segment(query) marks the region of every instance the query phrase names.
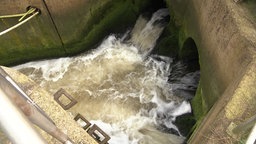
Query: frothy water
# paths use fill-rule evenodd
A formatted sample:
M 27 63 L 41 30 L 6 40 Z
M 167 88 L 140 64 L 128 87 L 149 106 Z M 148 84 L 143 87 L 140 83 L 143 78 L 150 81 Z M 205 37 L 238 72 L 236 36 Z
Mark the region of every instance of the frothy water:
M 164 24 L 166 24 L 165 20 L 168 15 L 169 17 L 169 13 L 168 9 L 160 9 L 154 13 L 149 21 L 148 21 L 142 16 L 139 17 L 131 33 L 131 37 L 130 41 L 140 49 L 138 50 L 142 53 L 141 54 L 145 55 L 149 54 L 155 45 L 157 40 L 161 34 L 164 28 Z
M 186 83 L 192 85 L 193 77 L 194 72 L 184 76 L 182 83 L 172 83 L 168 82 L 170 74 L 173 70 L 173 59 L 166 57 L 154 55 L 148 55 L 154 46 L 157 39 L 162 32 L 163 28 L 161 23 L 152 22 L 152 19 L 161 19 L 154 14 L 151 20 L 145 26 L 154 30 L 158 29 L 158 32 L 150 33 L 146 38 L 151 35 L 155 39 L 145 40 L 147 44 L 139 41 L 134 42 L 132 35 L 130 40 L 124 41 L 112 35 L 105 39 L 99 47 L 89 53 L 78 55 L 80 56 L 32 62 L 14 67 L 25 74 L 38 83 L 53 95 L 59 88 L 63 88 L 69 93 L 79 102 L 69 110 L 75 116 L 77 112 L 81 114 L 93 123 L 97 124 L 101 128 L 111 137 L 110 144 L 167 144 L 179 144 L 184 141 L 184 137 L 179 133 L 178 129 L 173 123 L 178 115 L 192 112 L 189 104 L 183 96 L 175 96 L 174 91 L 178 85 L 186 90 Z M 158 11 L 160 17 L 166 16 L 166 9 Z M 176 136 L 163 130 L 167 130 L 165 129 L 176 131 Z M 130 34 L 138 33 L 133 30 Z

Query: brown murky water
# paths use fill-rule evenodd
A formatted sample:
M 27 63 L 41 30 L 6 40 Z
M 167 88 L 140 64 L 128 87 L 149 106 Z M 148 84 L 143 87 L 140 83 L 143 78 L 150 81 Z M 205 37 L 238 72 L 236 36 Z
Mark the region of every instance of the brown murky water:
M 123 41 L 126 38 L 118 38 L 112 35 L 105 39 L 99 47 L 89 53 L 79 55 L 79 56 L 32 62 L 14 67 L 25 74 L 38 83 L 53 95 L 59 88 L 63 88 L 68 92 L 79 102 L 68 111 L 72 114 L 80 113 L 93 123 L 95 123 L 111 136 L 110 144 L 133 144 L 142 143 L 151 144 L 182 143 L 184 137 L 171 134 L 162 131 L 162 128 L 178 130 L 176 126 L 172 124 L 176 117 L 181 114 L 191 112 L 190 104 L 182 98 L 174 95 L 173 91 L 177 86 L 182 87 L 183 85 L 168 83 L 168 77 L 172 68 L 173 59 L 161 56 L 149 55 L 163 29 L 164 28 L 155 22 L 168 15 L 167 9 L 162 9 L 153 15 L 151 21 L 147 22 L 141 17 L 138 20 L 132 33 L 131 39 Z M 184 76 L 183 80 L 191 84 L 196 73 Z

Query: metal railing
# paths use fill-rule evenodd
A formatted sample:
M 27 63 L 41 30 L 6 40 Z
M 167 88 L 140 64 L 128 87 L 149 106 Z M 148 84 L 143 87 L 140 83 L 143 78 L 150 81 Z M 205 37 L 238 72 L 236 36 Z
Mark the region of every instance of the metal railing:
M 256 124 L 255 124 L 252 130 L 251 131 L 251 132 L 247 139 L 246 144 L 255 144 L 256 142 Z
M 228 135 L 235 139 L 237 140 L 242 138 L 241 137 L 241 136 L 249 133 L 249 136 L 246 139 L 246 144 L 255 144 L 256 142 L 256 114 L 254 115 L 248 119 L 245 120 L 245 121 L 238 124 L 236 124 L 233 122 L 230 123 L 226 131 Z M 249 132 L 248 131 L 251 129 L 251 131 Z
M 256 140 L 256 115 L 255 115 L 245 121 L 241 123 L 235 127 L 233 128 L 232 132 L 237 135 L 238 134 L 242 133 L 250 129 L 251 127 L 252 129 L 246 141 L 246 144 L 255 144 Z
M 232 133 L 238 134 L 251 128 L 255 125 L 256 121 L 256 115 L 253 116 L 242 123 L 238 125 L 232 130 L 234 132 Z
M 30 141 L 35 135 L 35 141 L 39 141 L 34 143 L 42 144 L 46 142 L 35 133 L 37 133 L 29 123 L 29 121 L 36 125 L 49 134 L 63 143 L 73 143 L 67 135 L 63 133 L 60 129 L 56 127 L 53 121 L 35 104 L 9 75 L 0 67 L 0 98 L 1 103 L 0 112 L 1 113 L 0 120 L 0 124 L 1 126 L 7 134 L 10 139 L 15 142 L 20 141 L 17 143 L 22 143 L 20 138 L 24 138 Z M 19 124 L 25 122 L 21 129 Z M 28 134 L 27 131 L 31 131 Z M 26 143 L 27 141 L 23 142 Z M 23 131 L 26 130 L 26 132 Z
M 25 116 L 13 103 L 9 97 L 7 96 L 5 91 L 1 88 L 0 91 L 0 125 L 3 129 L 4 132 L 13 143 L 26 144 L 32 143 L 39 144 L 46 144 L 45 140 L 41 137 L 33 127 Z M 0 77 L 0 82 L 2 86 L 2 83 L 3 78 L 1 75 Z

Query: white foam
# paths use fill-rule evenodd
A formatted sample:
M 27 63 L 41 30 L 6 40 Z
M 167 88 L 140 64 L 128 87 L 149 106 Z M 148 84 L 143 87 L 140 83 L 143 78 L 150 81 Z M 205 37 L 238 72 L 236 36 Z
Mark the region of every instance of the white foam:
M 179 139 L 177 143 L 181 142 L 185 138 L 181 137 L 178 138 L 169 134 L 166 134 L 156 129 L 162 126 L 168 128 L 172 128 L 178 131 L 177 127 L 172 123 L 177 116 L 191 111 L 189 103 L 172 95 L 173 85 L 168 82 L 168 77 L 170 73 L 172 59 L 167 57 L 154 55 L 146 57 L 133 45 L 124 43 L 113 35 L 108 36 L 98 48 L 87 53 L 74 57 L 32 62 L 14 67 L 20 69 L 34 68 L 42 72 L 34 73 L 32 78 L 40 79 L 41 85 L 47 90 L 51 92 L 55 92 L 61 87 L 65 89 L 80 102 L 74 108 L 70 109 L 75 113 L 80 113 L 89 119 L 94 119 L 91 123 L 95 123 L 112 137 L 109 143 L 114 144 L 134 144 L 152 141 L 155 144 L 159 139 L 159 144 L 172 143 L 170 137 L 174 139 Z M 190 80 L 184 79 L 184 83 Z M 151 42 L 156 43 L 150 40 L 146 42 Z
M 157 40 L 162 32 L 164 28 L 159 22 L 159 21 L 164 19 L 165 17 L 169 15 L 169 13 L 168 9 L 161 9 L 157 11 L 156 11 L 151 18 L 150 21 L 146 22 L 146 21 L 141 15 L 138 19 L 132 31 L 131 32 L 131 37 L 130 41 L 135 45 L 143 56 L 144 57 L 146 57 L 152 50 L 155 45 Z
M 43 78 L 48 81 L 57 81 L 62 78 L 63 78 L 63 76 L 68 70 L 68 68 L 72 60 L 72 58 L 61 58 L 57 59 L 47 60 L 41 61 L 31 62 L 14 67 L 12 67 L 16 69 L 29 68 L 33 68 L 39 70 L 41 70 L 43 74 Z
M 177 116 L 179 116 L 187 113 L 191 113 L 192 112 L 191 109 L 191 105 L 188 103 L 190 102 L 184 101 L 177 107 L 176 107 L 172 114 L 172 115 L 176 117 Z
M 115 124 L 111 124 L 103 122 L 100 120 L 91 120 L 90 123 L 95 124 L 99 127 L 107 134 L 112 138 L 107 142 L 110 144 L 136 144 L 138 140 L 134 139 L 131 140 L 129 137 L 129 135 L 123 131 L 120 127 Z
M 150 139 L 146 135 L 139 132 L 142 129 L 148 131 L 145 133 L 156 133 L 148 130 L 147 126 L 156 127 L 160 124 L 164 125 L 168 128 L 172 128 L 178 131 L 177 127 L 172 124 L 176 116 L 190 111 L 189 103 L 185 102 L 179 103 L 164 100 L 163 98 L 170 95 L 172 89 L 168 83 L 168 75 L 170 71 L 170 63 L 172 59 L 163 56 L 159 57 L 157 56 L 149 57 L 144 61 L 134 46 L 121 43 L 121 41 L 112 35 L 103 41 L 102 45 L 91 53 L 86 55 L 85 54 L 72 58 L 62 58 L 54 60 L 35 62 L 30 63 L 15 67 L 19 69 L 27 67 L 31 67 L 42 70 L 42 75 L 45 80 L 41 82 L 50 89 L 48 91 L 57 91 L 60 85 L 68 84 L 68 88 L 73 88 L 68 90 L 73 96 L 82 97 L 84 92 L 88 96 L 96 98 L 93 100 L 92 98 L 80 100 L 76 110 L 81 113 L 85 113 L 87 117 L 94 117 L 99 120 L 93 122 L 100 126 L 107 133 L 111 136 L 110 143 L 116 144 L 119 143 L 137 143 L 146 139 Z M 150 107 L 146 110 L 148 114 L 141 114 L 141 109 L 143 104 L 149 104 L 154 103 L 156 107 Z M 95 109 L 91 112 L 88 112 L 91 106 Z M 166 115 L 166 117 L 159 117 L 159 115 Z M 110 125 L 111 121 L 116 123 Z

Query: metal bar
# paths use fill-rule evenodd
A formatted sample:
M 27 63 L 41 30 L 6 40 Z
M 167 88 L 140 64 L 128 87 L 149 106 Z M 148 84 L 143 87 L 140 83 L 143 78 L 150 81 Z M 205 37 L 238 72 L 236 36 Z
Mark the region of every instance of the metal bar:
M 246 144 L 255 144 L 256 142 L 256 124 L 255 124 L 246 142 Z
M 37 11 L 36 12 L 27 18 L 15 25 L 1 32 L 0 31 L 0 36 L 9 32 L 12 30 L 13 30 L 25 23 L 40 13 L 41 12 Z
M 23 20 L 27 15 L 34 13 L 37 9 L 35 8 L 29 8 L 29 10 L 18 20 L 19 22 Z
M 256 115 L 253 116 L 244 122 L 240 124 L 233 129 L 233 133 L 238 134 L 241 132 L 245 131 L 252 127 L 253 127 L 253 126 L 256 122 Z
M 21 17 L 25 14 L 27 13 L 20 13 L 22 14 L 18 14 L 8 15 L 0 16 L 0 19 L 6 18 L 10 18 Z
M 27 144 L 31 143 L 38 144 L 46 144 L 45 140 L 40 136 L 21 111 L 14 105 L 10 99 L 2 89 L 0 89 L 0 125 L 9 138 L 13 143 L 22 144 Z
M 38 110 L 27 98 L 25 98 L 22 94 L 23 91 L 20 88 L 18 91 L 17 86 L 13 86 L 13 84 L 9 81 L 6 78 L 6 73 L 0 66 L 0 89 L 6 93 L 9 97 L 22 111 L 29 119 L 30 121 L 48 133 L 52 136 L 59 140 L 60 142 L 64 143 L 68 141 L 72 142 L 68 137 L 67 135 L 63 133 L 60 129 L 58 129 L 52 121 Z
M 20 95 L 26 99 L 26 101 L 32 105 L 42 114 L 50 121 L 54 124 L 55 124 L 45 113 L 39 106 L 35 103 L 34 102 L 19 86 L 9 75 L 10 74 L 6 73 L 0 66 L 0 74 L 12 85 L 15 89 L 19 91 Z
M 25 17 L 28 15 L 33 13 L 37 10 L 39 9 L 31 7 L 30 7 L 27 12 L 18 14 L 6 15 L 0 16 L 0 19 L 9 18 L 22 17 L 17 21 L 22 21 L 24 18 Z

